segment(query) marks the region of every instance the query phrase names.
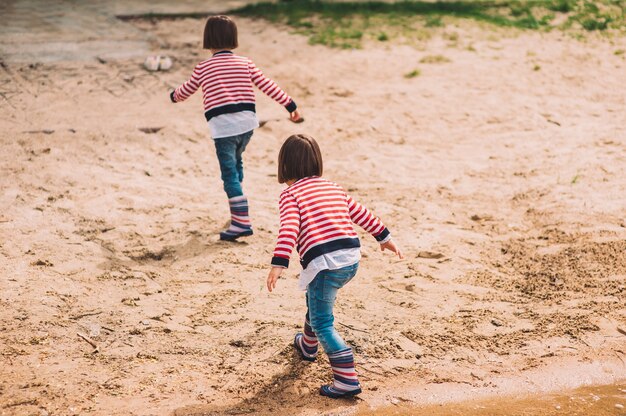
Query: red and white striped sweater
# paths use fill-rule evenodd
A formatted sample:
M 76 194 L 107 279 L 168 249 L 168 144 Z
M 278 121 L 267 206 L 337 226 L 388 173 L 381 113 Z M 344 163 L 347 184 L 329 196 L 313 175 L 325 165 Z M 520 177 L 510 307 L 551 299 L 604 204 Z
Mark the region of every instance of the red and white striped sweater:
M 306 269 L 307 265 L 315 258 L 324 254 L 343 249 L 360 247 L 358 236 L 351 223 L 356 223 L 375 237 L 378 242 L 383 241 L 389 236 L 389 232 L 382 222 L 367 209 L 354 200 L 338 185 L 319 177 L 314 176 L 304 178 L 294 183 L 282 192 L 280 198 L 280 228 L 277 243 L 271 263 L 275 266 L 288 267 L 290 256 L 295 246 L 300 255 L 302 267 Z
M 202 87 L 205 115 L 207 121 L 218 115 L 243 111 L 250 111 L 255 112 L 255 96 L 253 88 L 253 84 L 270 97 L 285 107 L 290 112 L 295 111 L 297 107 L 294 101 L 273 81 L 265 76 L 250 59 L 236 55 L 229 51 L 219 51 L 209 59 L 199 63 L 195 68 L 189 80 L 184 83 L 171 93 L 170 97 L 173 102 L 179 102 L 186 99 Z

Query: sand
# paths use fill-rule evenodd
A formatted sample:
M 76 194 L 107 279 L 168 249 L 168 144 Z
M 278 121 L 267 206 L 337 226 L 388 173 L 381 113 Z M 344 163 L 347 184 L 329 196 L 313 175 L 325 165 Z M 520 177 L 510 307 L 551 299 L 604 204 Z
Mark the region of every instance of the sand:
M 625 58 L 613 52 L 626 46 L 624 38 L 575 39 L 563 33 L 508 32 L 467 23 L 434 30 L 433 38 L 415 47 L 398 42 L 365 44 L 362 50 L 334 50 L 306 44 L 308 39 L 262 21 L 240 19 L 240 54 L 249 56 L 297 101 L 307 122 L 294 126 L 281 106 L 259 95 L 258 117 L 269 122 L 256 131 L 245 156 L 245 190 L 250 197 L 255 235 L 236 244 L 219 242 L 217 235 L 229 219 L 214 149 L 202 112 L 200 94 L 181 104 L 169 104 L 168 89 L 183 81 L 206 53 L 199 49 L 203 21 L 189 20 L 132 23 L 152 35 L 152 52 L 171 55 L 175 66 L 168 73 L 147 73 L 138 58 L 85 62 L 4 64 L 0 70 L 0 190 L 0 413 L 10 415 L 53 414 L 141 415 L 262 414 L 349 414 L 395 403 L 426 405 L 492 395 L 538 393 L 596 383 L 610 385 L 626 378 L 626 165 Z M 281 141 L 296 131 L 317 137 L 325 159 L 325 177 L 338 182 L 385 221 L 407 256 L 403 262 L 379 251 L 375 240 L 362 233 L 363 258 L 358 276 L 340 294 L 336 308 L 337 327 L 354 348 L 364 392 L 359 401 L 337 402 L 318 397 L 317 388 L 330 377 L 325 355 L 312 365 L 300 362 L 289 345 L 305 314 L 304 294 L 297 290 L 297 261 L 271 295 L 263 288 L 278 226 L 276 160 Z M 441 55 L 444 62 L 422 63 L 422 58 Z M 94 341 L 98 350 L 78 336 L 79 332 Z M 416 68 L 422 73 L 410 79 L 403 76 Z

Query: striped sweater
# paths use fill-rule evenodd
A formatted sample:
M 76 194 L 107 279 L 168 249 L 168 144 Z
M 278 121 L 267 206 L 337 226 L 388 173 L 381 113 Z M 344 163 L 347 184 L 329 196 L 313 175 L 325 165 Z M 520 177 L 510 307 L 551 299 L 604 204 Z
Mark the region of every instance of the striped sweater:
M 389 232 L 382 222 L 367 209 L 354 200 L 339 186 L 320 177 L 313 176 L 299 180 L 283 191 L 280 197 L 280 227 L 277 244 L 271 262 L 273 266 L 288 267 L 290 256 L 295 246 L 299 253 L 304 270 L 314 258 L 337 250 L 360 247 L 360 243 L 352 223 L 356 223 L 370 233 L 380 242 L 388 238 Z
M 244 111 L 250 111 L 255 112 L 255 96 L 253 88 L 253 84 L 270 97 L 285 107 L 290 112 L 295 111 L 297 107 L 294 101 L 273 81 L 265 76 L 250 59 L 236 55 L 229 51 L 219 51 L 209 59 L 199 63 L 195 68 L 190 79 L 173 91 L 170 96 L 172 102 L 179 102 L 185 100 L 202 87 L 205 116 L 207 120 L 219 115 Z

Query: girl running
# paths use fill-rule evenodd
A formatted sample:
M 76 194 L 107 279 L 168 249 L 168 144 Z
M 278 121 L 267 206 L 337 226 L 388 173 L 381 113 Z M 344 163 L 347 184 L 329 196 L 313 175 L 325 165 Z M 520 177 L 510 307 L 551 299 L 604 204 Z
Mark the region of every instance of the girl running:
M 295 246 L 298 250 L 302 267 L 299 284 L 300 288 L 306 291 L 307 312 L 305 316 L 304 331 L 295 335 L 294 346 L 303 360 L 312 361 L 316 359 L 320 342 L 328 357 L 333 373 L 333 383 L 320 387 L 320 394 L 333 398 L 353 396 L 361 392 L 354 363 L 353 351 L 344 341 L 334 327 L 333 309 L 338 291 L 356 275 L 360 258 L 360 241 L 351 223 L 358 224 L 371 234 L 380 244 L 381 250 L 390 250 L 402 259 L 403 255 L 383 223 L 367 209 L 354 200 L 339 186 L 322 178 L 323 166 L 320 149 L 314 139 L 306 135 L 293 135 L 287 139 L 280 150 L 278 164 L 278 182 L 289 185 L 280 195 L 280 227 L 277 244 L 271 262 L 272 268 L 267 279 L 268 290 L 272 292 L 282 271 L 289 266 L 289 258 Z
M 259 123 L 255 111 L 255 97 L 253 85 L 285 107 L 290 114 L 290 120 L 294 122 L 302 121 L 295 102 L 273 81 L 265 76 L 250 59 L 236 55 L 231 51 L 238 47 L 237 25 L 227 16 L 212 16 L 207 20 L 204 31 L 204 48 L 211 51 L 212 57 L 199 63 L 195 68 L 190 79 L 170 93 L 171 101 L 175 103 L 186 100 L 201 87 L 203 94 L 204 112 L 215 146 L 225 190 L 229 203 L 231 215 L 230 227 L 220 234 L 220 240 L 233 241 L 240 237 L 253 235 L 249 214 L 248 200 L 242 189 L 242 182 L 244 177 L 242 155 Z

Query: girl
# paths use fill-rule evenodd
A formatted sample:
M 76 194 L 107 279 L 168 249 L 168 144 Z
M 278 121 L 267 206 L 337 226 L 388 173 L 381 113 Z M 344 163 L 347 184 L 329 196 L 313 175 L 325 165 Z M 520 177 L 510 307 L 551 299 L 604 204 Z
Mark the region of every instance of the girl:
M 237 26 L 228 16 L 213 16 L 208 18 L 204 31 L 204 48 L 211 51 L 212 57 L 196 65 L 190 79 L 169 94 L 173 103 L 182 102 L 202 87 L 205 116 L 215 145 L 225 191 L 229 200 L 231 219 L 230 227 L 219 235 L 221 240 L 233 241 L 240 237 L 248 236 L 253 234 L 248 212 L 248 201 L 242 190 L 243 170 L 242 155 L 251 138 L 254 129 L 259 126 L 255 111 L 255 99 L 253 84 L 266 94 L 285 107 L 290 114 L 290 120 L 294 122 L 302 122 L 295 102 L 269 78 L 265 77 L 250 59 L 233 54 L 232 50 L 238 47 Z
M 296 334 L 293 345 L 304 360 L 315 361 L 317 354 L 319 341 L 328 356 L 333 372 L 333 383 L 321 386 L 319 394 L 333 398 L 352 396 L 361 393 L 361 388 L 355 371 L 353 353 L 335 329 L 333 311 L 338 290 L 350 281 L 356 274 L 360 257 L 360 243 L 351 223 L 358 224 L 371 234 L 380 244 L 381 250 L 390 250 L 402 259 L 403 255 L 392 239 L 388 229 L 371 212 L 348 196 L 341 187 L 322 178 L 323 166 L 320 149 L 314 139 L 306 135 L 293 135 L 287 139 L 280 150 L 278 164 L 278 182 L 289 185 L 280 195 L 280 227 L 277 244 L 271 262 L 272 268 L 267 279 L 268 290 L 272 292 L 283 269 L 288 267 L 292 250 L 296 246 L 301 259 L 300 289 L 306 290 L 307 309 L 303 333 Z

